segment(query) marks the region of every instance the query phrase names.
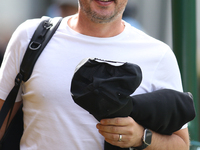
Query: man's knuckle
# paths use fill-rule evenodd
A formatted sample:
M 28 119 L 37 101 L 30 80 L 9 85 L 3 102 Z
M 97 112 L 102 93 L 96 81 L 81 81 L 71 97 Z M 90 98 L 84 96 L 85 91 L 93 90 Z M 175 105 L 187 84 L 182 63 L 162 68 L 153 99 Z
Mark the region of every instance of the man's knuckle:
M 134 131 L 133 132 L 132 128 L 128 130 L 127 131 L 128 136 L 129 135 L 133 135 Z
M 115 140 L 116 138 L 117 137 L 113 134 L 110 136 L 112 137 L 110 138 Z
M 113 126 L 111 128 L 111 132 L 116 133 L 118 132 L 118 128 L 117 128 Z
M 115 122 L 117 125 L 122 123 L 122 119 L 120 118 L 116 118 Z

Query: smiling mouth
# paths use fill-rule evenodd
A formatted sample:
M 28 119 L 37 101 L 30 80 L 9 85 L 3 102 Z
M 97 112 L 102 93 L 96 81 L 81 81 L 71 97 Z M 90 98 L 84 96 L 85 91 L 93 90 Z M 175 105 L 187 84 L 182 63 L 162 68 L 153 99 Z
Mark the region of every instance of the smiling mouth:
M 106 7 L 112 4 L 113 2 L 114 4 L 116 0 L 93 0 L 95 1 L 100 5 L 103 7 L 105 6 Z
M 97 0 L 103 2 L 108 2 L 113 1 L 115 0 Z

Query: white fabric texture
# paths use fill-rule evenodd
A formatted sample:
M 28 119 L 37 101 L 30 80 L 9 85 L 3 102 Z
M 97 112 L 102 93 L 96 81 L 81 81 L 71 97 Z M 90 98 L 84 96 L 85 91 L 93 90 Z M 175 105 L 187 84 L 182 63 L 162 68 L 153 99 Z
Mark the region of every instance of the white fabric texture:
M 60 26 L 40 56 L 36 63 L 32 74 L 29 80 L 22 84 L 20 92 L 17 98 L 17 102 L 23 99 L 24 109 L 24 133 L 21 142 L 21 150 L 73 150 L 103 150 L 104 138 L 98 132 L 96 128 L 97 120 L 86 111 L 73 102 L 70 92 L 70 86 L 74 71 L 76 67 L 83 58 L 95 58 L 134 63 L 141 67 L 143 76 L 142 82 L 138 89 L 132 94 L 138 94 L 155 91 L 159 89 L 168 88 L 182 91 L 181 79 L 176 59 L 171 49 L 165 44 L 149 36 L 126 23 L 124 31 L 120 34 L 116 36 L 108 38 L 100 38 L 83 35 L 71 29 L 67 24 L 69 17 L 65 17 Z M 41 20 L 39 18 L 27 21 L 20 25 L 14 33 L 7 48 L 0 72 L 0 98 L 4 100 L 14 84 L 14 79 L 19 70 L 19 67 L 27 46 L 31 38 L 33 33 Z

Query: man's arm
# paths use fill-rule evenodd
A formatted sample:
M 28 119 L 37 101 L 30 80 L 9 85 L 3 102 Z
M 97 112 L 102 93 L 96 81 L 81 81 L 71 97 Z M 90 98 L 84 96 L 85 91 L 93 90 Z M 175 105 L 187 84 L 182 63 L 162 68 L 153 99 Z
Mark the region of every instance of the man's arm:
M 169 136 L 165 135 L 163 135 L 153 132 L 152 141 L 152 142 L 151 146 L 150 146 L 145 149 L 150 150 L 158 150 L 156 149 L 163 150 L 189 150 L 189 144 L 190 146 L 189 137 L 188 129 L 186 128 L 184 129 L 180 130 L 176 132 Z
M 11 121 L 12 119 L 15 115 L 20 106 L 22 102 L 20 101 L 21 102 L 16 102 L 13 109 L 11 116 L 11 120 L 10 118 Z M 0 130 L 0 140 L 3 136 L 6 128 L 8 117 L 8 116 L 7 116 Z M 4 103 L 4 100 L 0 99 L 0 107 L 1 109 Z
M 130 117 L 126 117 L 124 118 L 104 119 L 98 124 L 97 125 L 98 130 L 99 128 L 99 133 L 103 135 L 106 141 L 111 144 L 114 145 L 124 148 L 135 147 L 142 145 L 142 140 L 144 129 L 143 127 L 136 122 Z M 173 150 L 171 149 L 180 150 L 189 150 L 189 138 L 188 129 L 186 128 L 187 129 L 183 129 L 176 132 L 171 135 L 162 135 L 152 131 L 153 134 L 152 139 L 151 145 L 146 148 L 146 150 Z M 122 135 L 122 139 L 119 143 L 119 134 Z

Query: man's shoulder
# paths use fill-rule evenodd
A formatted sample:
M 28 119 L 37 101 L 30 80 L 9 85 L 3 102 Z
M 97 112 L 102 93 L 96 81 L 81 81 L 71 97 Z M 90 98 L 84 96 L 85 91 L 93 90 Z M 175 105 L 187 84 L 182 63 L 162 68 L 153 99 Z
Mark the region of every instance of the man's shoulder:
M 170 50 L 171 48 L 165 43 L 151 36 L 144 31 L 138 29 L 134 27 L 127 23 L 126 24 L 127 27 L 126 32 L 127 35 L 125 36 L 129 38 L 127 39 L 134 44 L 137 43 L 144 46 L 144 47 L 147 46 L 153 47 L 166 50 Z
M 38 19 L 29 19 L 24 22 L 19 26 L 18 30 L 21 30 L 21 32 L 26 32 L 28 35 L 29 37 L 31 35 L 32 37 L 33 32 L 34 32 L 41 21 L 41 18 L 36 18 Z

